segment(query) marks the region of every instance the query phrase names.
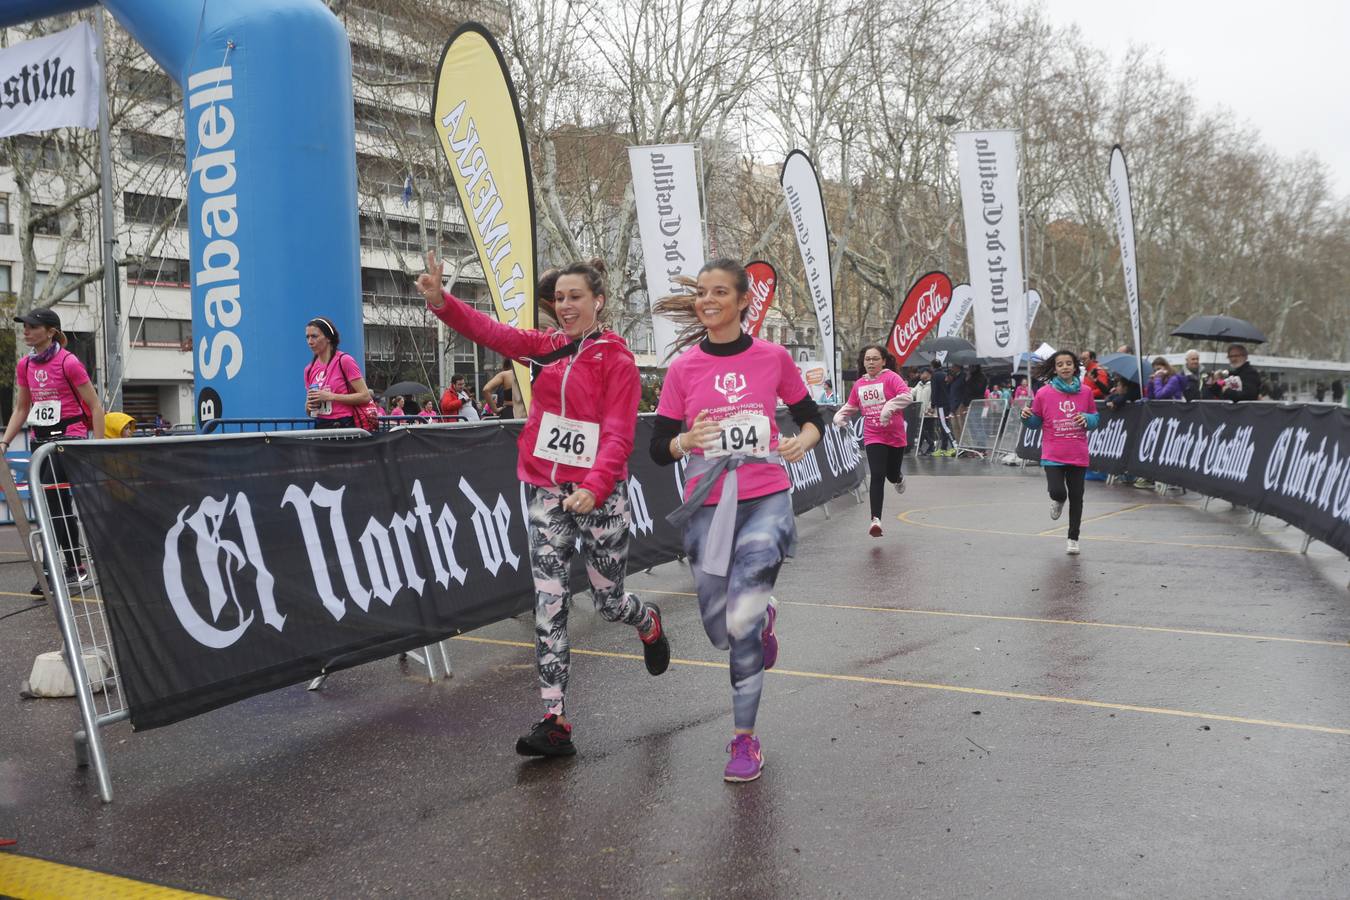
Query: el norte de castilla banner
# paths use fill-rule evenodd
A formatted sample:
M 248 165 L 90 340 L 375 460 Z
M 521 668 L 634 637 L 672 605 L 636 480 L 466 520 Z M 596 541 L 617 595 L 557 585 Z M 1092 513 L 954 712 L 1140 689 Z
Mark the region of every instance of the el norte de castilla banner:
M 649 306 L 654 307 L 663 297 L 691 293 L 691 289 L 678 280 L 683 276 L 694 277 L 705 263 L 697 157 L 693 143 L 629 147 L 628 151 L 633 183 L 635 204 L 643 255 Z M 675 322 L 652 311 L 655 356 L 660 365 L 667 365 L 672 357 L 679 329 Z
M 266 691 L 412 649 L 534 608 L 527 525 L 527 488 L 516 475 L 516 443 L 521 421 L 446 428 L 430 427 L 356 439 L 320 440 L 276 435 L 169 443 L 152 439 L 66 444 L 62 454 L 100 584 L 133 728 L 162 726 Z M 672 561 L 683 553 L 681 532 L 665 519 L 681 503 L 683 465 L 659 466 L 648 457 L 654 416 L 640 416 L 626 482 L 630 520 L 629 572 Z M 830 428 L 803 461 L 787 466 L 796 514 L 857 488 L 863 477 L 860 422 L 853 429 Z M 777 420 L 785 436 L 798 431 L 784 407 Z M 574 569 L 573 589 L 586 589 L 585 572 Z
M 97 128 L 99 120 L 99 84 L 102 77 L 97 58 L 97 38 L 92 27 L 85 21 L 65 30 L 13 45 L 0 51 L 0 137 L 45 131 L 63 127 Z
M 1335 406 L 1259 403 L 1147 401 L 1112 410 L 1099 404 L 1100 426 L 1088 434 L 1091 469 L 1108 474 L 1138 476 L 1229 501 L 1280 518 L 1339 551 L 1350 554 L 1350 412 Z M 1040 428 L 1023 428 L 1018 442 L 1017 455 L 1030 461 L 1040 462 Z
M 962 206 L 975 325 L 976 354 L 986 357 L 1017 357 L 1028 349 L 1027 308 L 1021 251 L 1020 212 L 1018 193 L 1018 134 L 1010 130 L 955 133 Z
M 498 320 L 515 328 L 534 328 L 536 320 L 536 220 L 532 178 L 525 132 L 513 83 L 500 48 L 484 26 L 468 22 L 453 33 L 443 51 L 433 89 L 433 115 L 441 145 L 453 175 L 465 221 L 477 253 Z M 515 380 L 522 399 L 528 405 L 532 393 L 528 366 L 514 362 Z
M 822 189 L 814 166 L 809 156 L 801 150 L 792 150 L 784 163 L 780 177 L 785 196 L 789 216 L 803 262 L 806 286 L 816 315 L 822 349 L 829 379 L 836 388 L 840 385 L 836 363 L 832 261 L 829 252 L 829 233 Z

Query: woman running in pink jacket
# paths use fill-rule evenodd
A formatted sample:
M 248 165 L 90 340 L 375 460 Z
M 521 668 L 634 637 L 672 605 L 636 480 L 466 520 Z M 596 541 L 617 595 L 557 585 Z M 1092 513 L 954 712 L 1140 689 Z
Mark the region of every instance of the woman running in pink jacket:
M 632 453 L 641 383 L 634 359 L 622 337 L 603 327 L 599 317 L 606 303 L 605 267 L 601 260 L 574 264 L 560 271 L 554 293 L 555 313 L 562 330 L 525 330 L 497 322 L 441 289 L 441 263 L 429 252 L 426 272 L 416 280 L 430 310 L 456 332 L 509 358 L 538 365 L 528 417 L 518 440 L 517 476 L 528 486 L 529 538 L 532 571 L 536 592 L 536 646 L 539 677 L 546 716 L 515 744 L 518 754 L 532 756 L 569 756 L 575 754 L 565 702 L 570 663 L 567 621 L 571 598 L 568 580 L 571 560 L 580 537 L 595 605 L 604 619 L 636 627 L 642 642 L 647 672 L 657 676 L 668 669 L 670 651 L 659 608 L 624 590 L 630 528 L 627 461 Z

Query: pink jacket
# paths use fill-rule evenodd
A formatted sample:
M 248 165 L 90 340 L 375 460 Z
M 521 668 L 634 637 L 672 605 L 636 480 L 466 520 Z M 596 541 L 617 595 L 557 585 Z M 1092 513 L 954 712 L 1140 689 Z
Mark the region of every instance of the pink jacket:
M 633 448 L 640 395 L 640 379 L 634 358 L 623 339 L 613 332 L 605 331 L 587 339 L 576 353 L 543 366 L 533 382 L 528 417 L 519 438 L 517 474 L 524 483 L 548 487 L 570 482 L 593 493 L 598 506 L 607 500 L 618 480 L 628 478 L 627 463 Z M 571 343 L 561 330 L 522 330 L 499 322 L 443 291 L 444 307 L 430 311 L 458 333 L 514 360 L 529 362 Z M 536 458 L 533 453 L 544 412 L 599 424 L 600 442 L 593 465 L 588 469 Z

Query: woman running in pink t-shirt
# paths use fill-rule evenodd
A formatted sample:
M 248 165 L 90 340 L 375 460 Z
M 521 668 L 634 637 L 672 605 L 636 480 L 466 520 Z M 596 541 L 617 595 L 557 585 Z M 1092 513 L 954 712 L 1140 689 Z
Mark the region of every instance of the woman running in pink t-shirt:
M 750 336 L 740 327 L 751 301 L 746 270 L 732 259 L 717 259 L 704 266 L 698 276 L 695 295 L 665 298 L 656 309 L 688 324 L 676 346 L 687 347 L 670 365 L 662 388 L 650 451 L 657 464 L 670 464 L 684 458 L 684 505 L 668 519 L 683 530 L 685 550 L 694 576 L 703 626 L 714 646 L 729 651 L 734 728 L 724 779 L 735 783 L 758 779 L 764 761 L 754 732 L 764 673 L 777 660 L 776 611 L 771 595 L 781 564 L 793 552 L 796 534 L 788 473 L 782 464 L 799 462 L 824 433 L 820 414 L 786 348 Z M 801 431 L 792 437 L 779 437 L 775 410 L 781 398 Z
M 1059 519 L 1067 499 L 1070 511 L 1066 550 L 1067 555 L 1078 555 L 1086 471 L 1089 464 L 1088 431 L 1098 427 L 1099 417 L 1091 389 L 1080 377 L 1078 356 L 1073 351 L 1060 349 L 1038 371 L 1038 377 L 1050 381 L 1038 390 L 1031 404 L 1022 410 L 1021 417 L 1029 427 L 1040 426 L 1042 431 L 1041 465 L 1045 472 L 1051 503 L 1050 516 L 1053 521 Z
M 838 427 L 844 427 L 851 417 L 861 412 L 864 424 L 863 441 L 869 466 L 871 513 L 869 533 L 872 537 L 882 537 L 881 515 L 886 481 L 893 484 L 897 494 L 904 494 L 905 488 L 902 465 L 907 443 L 906 425 L 903 411 L 913 400 L 909 387 L 903 378 L 894 371 L 894 359 L 884 347 L 878 344 L 868 344 L 860 352 L 858 362 L 859 379 L 854 383 L 847 402 L 835 414 L 833 424 Z

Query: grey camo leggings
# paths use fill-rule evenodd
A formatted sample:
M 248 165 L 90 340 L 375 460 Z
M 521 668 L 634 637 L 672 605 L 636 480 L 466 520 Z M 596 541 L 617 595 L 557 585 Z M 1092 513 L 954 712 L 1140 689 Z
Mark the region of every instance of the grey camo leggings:
M 730 568 L 726 577 L 706 574 L 699 563 L 715 507 L 703 506 L 688 522 L 683 541 L 693 573 L 704 630 L 715 647 L 730 651 L 730 674 L 735 728 L 753 730 L 761 695 L 764 669 L 762 634 L 770 595 L 784 558 L 793 554 L 797 537 L 790 492 L 786 491 L 738 503 L 734 543 Z
M 565 696 L 570 666 L 570 646 L 566 627 L 572 595 L 568 583 L 570 564 L 580 536 L 595 607 L 604 619 L 637 627 L 648 625 L 650 607 L 624 589 L 629 536 L 628 484 L 620 480 L 607 500 L 587 515 L 579 515 L 563 510 L 562 502 L 576 487 L 568 483 L 557 487 L 530 486 L 528 495 L 530 562 L 536 593 L 536 646 L 541 695 L 548 714 L 565 715 Z

